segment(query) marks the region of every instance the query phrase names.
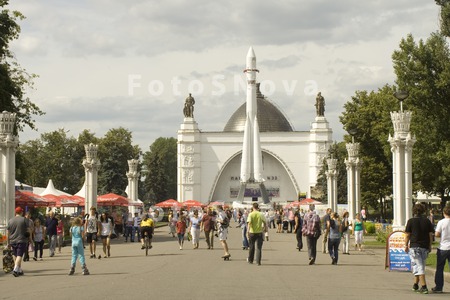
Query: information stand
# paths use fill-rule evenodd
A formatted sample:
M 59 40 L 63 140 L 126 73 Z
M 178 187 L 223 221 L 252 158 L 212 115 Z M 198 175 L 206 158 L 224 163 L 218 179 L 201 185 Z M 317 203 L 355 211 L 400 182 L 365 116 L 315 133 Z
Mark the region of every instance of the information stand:
M 389 271 L 398 271 L 411 272 L 411 262 L 409 254 L 405 252 L 405 247 L 406 233 L 403 231 L 395 231 L 390 234 L 387 239 L 386 244 L 386 259 L 385 268 L 389 268 Z

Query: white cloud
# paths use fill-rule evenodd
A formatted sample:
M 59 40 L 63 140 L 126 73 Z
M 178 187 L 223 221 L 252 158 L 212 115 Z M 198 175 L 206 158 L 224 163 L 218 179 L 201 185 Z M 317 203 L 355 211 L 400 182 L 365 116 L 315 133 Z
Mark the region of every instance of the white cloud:
M 235 1 L 178 0 L 174 1 L 138 0 L 133 1 L 103 0 L 78 1 L 62 0 L 23 0 L 11 2 L 10 8 L 20 10 L 28 19 L 20 23 L 22 30 L 20 38 L 12 47 L 20 64 L 30 72 L 38 74 L 36 89 L 29 96 L 48 114 L 35 120 L 40 133 L 64 127 L 76 136 L 84 129 L 90 129 L 100 136 L 111 128 L 121 126 L 132 130 L 135 141 L 145 150 L 159 136 L 175 136 L 183 117 L 182 104 L 190 91 L 196 99 L 195 116 L 201 130 L 222 130 L 231 115 L 245 100 L 245 93 L 237 88 L 237 81 L 242 80 L 248 46 L 254 46 L 260 72 L 257 80 L 274 82 L 275 90 L 269 98 L 280 106 L 297 130 L 308 130 L 315 113 L 314 107 L 315 95 L 306 92 L 310 83 L 315 83 L 327 101 L 325 114 L 334 130 L 334 138 L 340 140 L 343 132 L 338 119 L 344 103 L 349 100 L 356 90 L 377 88 L 394 81 L 391 59 L 392 51 L 397 48 L 401 38 L 412 32 L 416 39 L 426 37 L 438 28 L 438 8 L 433 1 L 413 0 L 379 1 L 368 2 L 352 0 L 331 1 L 327 0 L 307 1 L 290 0 L 270 1 L 241 0 Z M 129 75 L 140 75 L 133 96 L 129 96 Z M 38 134 L 28 131 L 21 134 L 21 142 L 29 138 L 36 138 Z M 165 89 L 159 94 L 154 90 L 161 85 Z

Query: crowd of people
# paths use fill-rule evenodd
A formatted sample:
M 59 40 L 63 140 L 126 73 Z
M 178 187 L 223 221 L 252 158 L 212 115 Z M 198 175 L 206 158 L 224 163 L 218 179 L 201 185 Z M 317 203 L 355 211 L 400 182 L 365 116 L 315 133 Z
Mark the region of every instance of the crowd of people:
M 353 234 L 355 251 L 362 251 L 363 237 L 366 232 L 365 223 L 367 216 L 365 211 L 359 213 L 351 220 L 347 211 L 340 216 L 328 207 L 323 217 L 319 217 L 314 205 L 310 205 L 306 213 L 297 208 L 261 211 L 258 203 L 253 203 L 251 210 L 245 209 L 226 210 L 220 205 L 214 208 L 210 207 L 188 211 L 183 209 L 170 211 L 168 215 L 169 234 L 177 238 L 179 249 L 183 250 L 185 238 L 191 241 L 193 250 L 199 249 L 202 231 L 208 249 L 214 249 L 214 237 L 218 238 L 224 252 L 222 258 L 227 259 L 231 257 L 227 241 L 229 227 L 232 219 L 242 232 L 242 249 L 248 251 L 247 263 L 261 265 L 263 243 L 269 239 L 269 229 L 273 228 L 278 233 L 295 233 L 296 248 L 300 252 L 303 248 L 303 238 L 305 238 L 308 251 L 309 265 L 314 265 L 317 258 L 317 242 L 322 235 L 322 253 L 328 253 L 333 265 L 338 264 L 339 252 L 349 255 L 350 238 Z M 81 266 L 83 275 L 90 275 L 84 254 L 87 247 L 91 258 L 101 259 L 111 257 L 111 237 L 123 235 L 124 243 L 138 241 L 144 250 L 144 235 L 148 236 L 151 242 L 153 236 L 156 216 L 151 213 L 135 213 L 134 217 L 127 213 L 121 216 L 121 224 L 106 212 L 98 214 L 96 208 L 92 207 L 88 215 L 73 218 L 69 231 L 72 254 L 69 275 L 74 275 L 77 259 Z M 443 272 L 446 262 L 450 260 L 450 207 L 446 206 L 443 211 L 444 218 L 434 226 L 434 215 L 426 216 L 426 207 L 418 202 L 413 208 L 413 217 L 407 222 L 405 230 L 406 235 L 405 252 L 409 253 L 414 277 L 413 290 L 419 293 L 428 293 L 425 275 L 425 263 L 435 237 L 441 238 L 437 253 L 437 265 L 433 292 L 438 293 L 442 292 L 444 283 Z M 9 221 L 7 229 L 7 240 L 14 256 L 14 267 L 11 273 L 16 277 L 23 275 L 22 261 L 29 261 L 29 252 L 33 254 L 33 261 L 43 260 L 44 244 L 46 239 L 48 243 L 49 258 L 59 254 L 64 241 L 65 229 L 61 216 L 50 211 L 44 220 L 37 218 L 33 221 L 29 211 L 25 212 L 21 207 L 17 207 L 13 218 Z M 101 250 L 97 252 L 97 242 L 101 240 Z M 342 240 L 342 251 L 338 250 Z

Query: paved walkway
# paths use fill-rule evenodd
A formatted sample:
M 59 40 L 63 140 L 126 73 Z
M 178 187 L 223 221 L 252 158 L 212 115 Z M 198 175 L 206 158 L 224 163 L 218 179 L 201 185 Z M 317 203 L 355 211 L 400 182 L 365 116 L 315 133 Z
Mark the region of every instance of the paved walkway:
M 224 254 L 217 240 L 214 250 L 206 250 L 203 238 L 200 242 L 200 249 L 194 250 L 186 240 L 184 250 L 180 251 L 176 239 L 170 236 L 166 226 L 156 230 L 153 247 L 150 255 L 146 258 L 138 243 L 124 243 L 122 239 L 113 241 L 110 259 L 90 259 L 86 250 L 87 262 L 91 275 L 84 277 L 78 264 L 75 276 L 68 276 L 71 253 L 70 247 L 63 248 L 63 252 L 52 258 L 48 257 L 48 250 L 44 252 L 44 261 L 30 261 L 23 264 L 25 275 L 17 278 L 9 274 L 0 273 L 0 299 L 33 299 L 37 297 L 49 299 L 142 299 L 149 297 L 153 299 L 292 299 L 300 298 L 313 299 L 394 299 L 421 299 L 425 297 L 448 299 L 450 292 L 450 282 L 444 288 L 448 293 L 431 295 L 418 295 L 411 291 L 413 277 L 411 273 L 389 272 L 384 269 L 385 251 L 381 249 L 367 249 L 363 252 L 351 251 L 351 255 L 340 255 L 338 266 L 331 265 L 331 260 L 327 254 L 318 253 L 316 265 L 309 266 L 305 248 L 300 253 L 296 249 L 295 234 L 277 233 L 271 229 L 269 242 L 264 242 L 262 266 L 246 264 L 246 252 L 241 249 L 240 228 L 230 228 L 229 243 L 232 257 L 230 261 L 223 261 L 220 257 Z M 428 289 L 434 286 L 433 276 L 428 276 Z

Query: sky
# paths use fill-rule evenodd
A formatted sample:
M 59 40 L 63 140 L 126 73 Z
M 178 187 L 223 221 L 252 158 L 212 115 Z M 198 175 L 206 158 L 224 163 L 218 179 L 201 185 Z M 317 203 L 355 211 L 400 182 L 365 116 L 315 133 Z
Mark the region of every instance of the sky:
M 88 129 L 98 137 L 102 137 L 109 129 L 122 127 L 132 131 L 133 143 L 146 152 L 157 137 L 175 137 L 184 117 L 182 110 L 186 96 L 191 92 L 196 101 L 194 117 L 202 131 L 222 131 L 234 111 L 245 102 L 245 84 L 243 71 L 248 50 L 251 45 L 256 53 L 259 82 L 264 95 L 277 105 L 297 131 L 307 131 L 315 117 L 315 97 L 320 90 L 326 101 L 325 115 L 333 130 L 333 139 L 338 142 L 343 140 L 344 131 L 339 120 L 344 105 L 359 90 L 376 90 L 386 84 L 395 84 L 391 55 L 402 39 L 411 33 L 415 39 L 427 39 L 439 26 L 439 8 L 433 0 L 385 0 L 367 1 L 345 0 L 280 0 L 276 1 L 256 0 L 223 1 L 193 0 L 156 1 L 152 0 L 21 0 L 10 2 L 9 9 L 21 11 L 27 19 L 19 22 L 22 30 L 19 39 L 12 43 L 11 47 L 20 65 L 30 73 L 38 75 L 33 90 L 27 90 L 27 96 L 47 114 L 35 118 L 37 131 L 27 128 L 19 134 L 20 143 L 39 138 L 41 134 L 64 128 L 69 136 L 77 137 L 84 129 Z

